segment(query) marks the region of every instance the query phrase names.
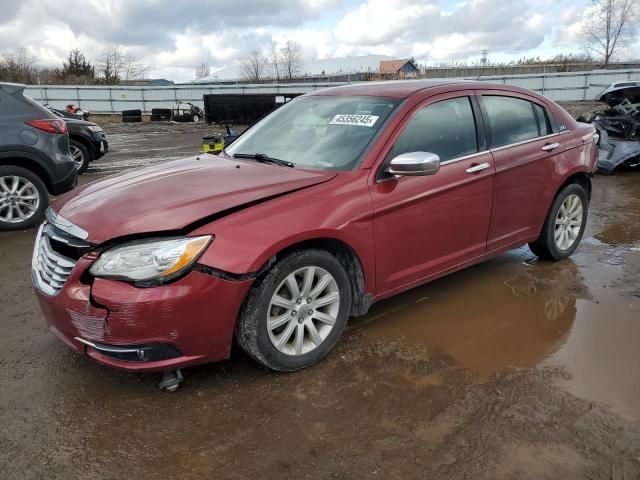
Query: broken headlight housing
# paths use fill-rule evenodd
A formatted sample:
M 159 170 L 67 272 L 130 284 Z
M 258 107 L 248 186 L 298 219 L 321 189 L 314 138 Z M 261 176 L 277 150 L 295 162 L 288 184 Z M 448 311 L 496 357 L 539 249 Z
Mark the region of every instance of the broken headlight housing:
M 146 286 L 165 283 L 176 278 L 187 271 L 197 260 L 212 240 L 212 236 L 201 236 L 197 237 L 188 237 L 139 241 L 117 246 L 103 252 L 89 270 L 92 276 L 127 281 Z

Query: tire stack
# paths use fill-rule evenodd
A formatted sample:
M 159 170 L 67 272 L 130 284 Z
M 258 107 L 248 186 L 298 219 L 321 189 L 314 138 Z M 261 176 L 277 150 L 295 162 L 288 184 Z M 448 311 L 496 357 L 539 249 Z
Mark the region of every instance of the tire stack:
M 172 116 L 172 120 L 176 122 L 184 123 L 188 122 L 192 122 L 194 121 L 194 117 L 193 115 L 189 113 L 184 113 L 186 114 L 174 115 Z
M 151 110 L 151 121 L 169 121 L 171 118 L 171 109 L 165 108 L 156 108 Z
M 122 111 L 122 121 L 125 123 L 142 122 L 142 113 L 140 109 L 136 109 L 138 110 L 126 110 Z

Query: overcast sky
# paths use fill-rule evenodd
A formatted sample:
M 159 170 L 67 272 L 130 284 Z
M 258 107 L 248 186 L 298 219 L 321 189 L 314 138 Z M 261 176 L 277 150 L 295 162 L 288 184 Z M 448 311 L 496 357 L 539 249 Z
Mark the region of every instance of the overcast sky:
M 385 54 L 400 58 L 414 56 L 419 62 L 436 63 L 458 60 L 474 61 L 486 48 L 492 61 L 516 59 L 523 56 L 549 57 L 557 53 L 581 53 L 581 21 L 589 4 L 588 0 L 475 0 L 465 1 L 421 0 L 58 0 L 0 0 L 0 54 L 25 46 L 41 65 L 59 65 L 72 47 L 78 47 L 95 60 L 106 43 L 118 43 L 132 50 L 150 67 L 150 77 L 185 81 L 193 79 L 195 66 L 204 61 L 215 70 L 232 64 L 253 48 L 267 45 L 272 39 L 282 43 L 291 38 L 302 44 L 306 59 L 369 54 Z M 640 58 L 640 40 L 628 52 L 629 56 Z

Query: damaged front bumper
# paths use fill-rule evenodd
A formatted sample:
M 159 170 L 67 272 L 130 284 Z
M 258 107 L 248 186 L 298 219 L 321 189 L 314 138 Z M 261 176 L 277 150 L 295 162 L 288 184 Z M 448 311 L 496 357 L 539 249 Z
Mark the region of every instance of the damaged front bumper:
M 62 249 L 56 242 L 66 237 L 57 230 L 58 240 L 42 233 L 42 227 L 36 242 L 32 272 L 36 294 L 43 314 L 52 333 L 76 351 L 100 363 L 120 369 L 139 371 L 162 371 L 229 358 L 237 312 L 253 280 L 231 281 L 194 270 L 176 282 L 157 287 L 140 288 L 126 283 L 98 278 L 89 278 L 86 273 L 96 256 L 88 252 L 76 260 L 62 255 L 58 249 L 70 254 L 70 249 Z M 47 282 L 54 288 L 43 288 Z

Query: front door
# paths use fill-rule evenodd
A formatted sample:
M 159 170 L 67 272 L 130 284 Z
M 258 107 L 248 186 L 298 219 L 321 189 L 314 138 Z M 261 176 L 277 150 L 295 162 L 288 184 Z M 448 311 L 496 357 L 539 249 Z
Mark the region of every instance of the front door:
M 483 134 L 479 136 L 476 125 L 481 123 L 478 110 L 472 107 L 471 92 L 456 92 L 429 98 L 418 106 L 403 120 L 383 152 L 385 159 L 381 169 L 393 158 L 399 154 L 416 151 L 430 152 L 439 155 L 441 162 L 440 172 L 429 176 L 407 176 L 392 178 L 381 176 L 380 171 L 372 179 L 371 189 L 374 214 L 374 229 L 376 253 L 376 283 L 378 295 L 403 289 L 484 255 L 491 214 L 494 169 L 492 155 L 486 148 Z

